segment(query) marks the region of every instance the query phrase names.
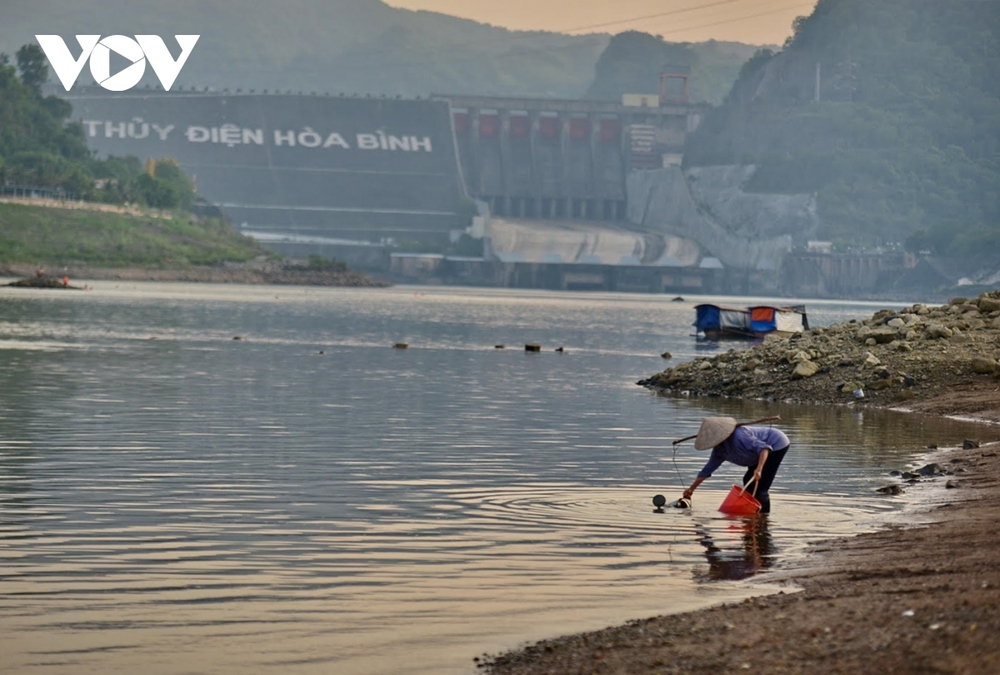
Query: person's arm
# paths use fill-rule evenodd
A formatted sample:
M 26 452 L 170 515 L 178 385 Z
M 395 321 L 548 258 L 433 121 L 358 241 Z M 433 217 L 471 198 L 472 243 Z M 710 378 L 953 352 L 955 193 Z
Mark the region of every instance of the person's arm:
M 755 483 L 761 480 L 763 468 L 770 454 L 770 448 L 765 446 L 758 455 L 758 462 L 753 475 Z
M 690 499 L 695 489 L 718 469 L 724 461 L 724 455 L 718 447 L 713 449 L 709 459 L 697 476 L 689 488 L 684 491 L 683 496 L 686 499 Z
M 690 487 L 686 489 L 683 493 L 683 497 L 686 499 L 691 499 L 694 491 L 706 478 L 699 476 L 693 482 Z

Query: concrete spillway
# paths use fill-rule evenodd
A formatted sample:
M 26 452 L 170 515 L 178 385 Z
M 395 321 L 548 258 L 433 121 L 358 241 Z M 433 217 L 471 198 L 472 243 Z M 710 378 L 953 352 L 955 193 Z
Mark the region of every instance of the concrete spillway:
M 692 241 L 669 235 L 646 233 L 594 222 L 565 220 L 561 221 L 546 221 L 492 218 L 487 229 L 493 254 L 502 259 L 520 262 L 543 263 L 574 263 L 616 265 L 644 265 L 697 266 L 700 256 L 700 247 Z

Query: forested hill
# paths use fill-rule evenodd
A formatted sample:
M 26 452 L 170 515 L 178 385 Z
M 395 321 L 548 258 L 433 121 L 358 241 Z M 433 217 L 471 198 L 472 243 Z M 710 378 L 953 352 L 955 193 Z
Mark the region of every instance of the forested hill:
M 760 167 L 748 188 L 768 192 L 817 192 L 823 238 L 868 246 L 903 240 L 911 250 L 953 255 L 1000 254 L 1000 29 L 1000 3 L 996 0 L 820 0 L 811 16 L 798 20 L 794 34 L 779 53 L 763 51 L 746 64 L 724 104 L 709 115 L 688 142 L 686 165 L 756 164 Z
M 594 81 L 596 63 L 612 37 L 606 34 L 570 35 L 548 32 L 515 31 L 437 13 L 394 8 L 379 0 L 171 0 L 75 0 L 71 3 L 48 3 L 35 0 L 1 0 L 0 5 L 0 52 L 11 54 L 39 34 L 60 34 L 76 48 L 71 36 L 78 34 L 197 34 L 202 36 L 174 87 L 240 90 L 418 96 L 447 93 L 581 98 Z M 688 51 L 693 63 L 696 100 L 718 103 L 729 89 L 742 63 L 754 52 L 752 47 L 735 43 L 706 42 L 677 48 Z M 657 91 L 659 63 L 655 63 L 647 90 Z M 144 84 L 158 86 L 149 68 Z M 80 78 L 81 85 L 92 80 L 86 67 Z M 649 67 L 640 63 L 638 69 L 644 73 Z

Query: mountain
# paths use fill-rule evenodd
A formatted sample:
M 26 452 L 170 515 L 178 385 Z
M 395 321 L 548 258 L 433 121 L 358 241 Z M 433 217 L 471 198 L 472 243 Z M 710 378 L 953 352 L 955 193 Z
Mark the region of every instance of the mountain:
M 723 104 L 708 114 L 686 145 L 685 167 L 738 164 L 758 167 L 746 187 L 759 192 L 816 194 L 821 237 L 839 243 L 841 248 L 884 246 L 903 242 L 909 250 L 960 256 L 988 253 L 1000 257 L 1000 77 L 1000 2 L 985 0 L 820 0 L 812 14 L 797 21 L 794 34 L 780 51 L 763 50 L 746 63 Z
M 590 100 L 619 100 L 623 94 L 659 94 L 660 74 L 663 69 L 687 69 L 691 75 L 691 101 L 719 104 L 728 92 L 744 63 L 760 48 L 739 43 L 712 41 L 701 43 L 669 43 L 660 37 L 636 31 L 627 31 L 613 36 L 595 65 L 595 76 L 585 95 Z
M 199 34 L 201 38 L 174 86 L 189 88 L 242 89 L 418 95 L 457 90 L 465 93 L 576 96 L 590 83 L 596 59 L 609 39 L 600 35 L 576 37 L 551 33 L 516 32 L 436 13 L 393 8 L 378 0 L 288 0 L 278 3 L 255 0 L 177 0 L 169 3 L 146 0 L 77 0 L 68 11 L 66 3 L 41 3 L 28 0 L 5 0 L 0 23 L 0 50 L 12 54 L 20 45 L 34 41 L 34 34 L 60 34 L 74 47 L 73 34 L 155 34 L 167 37 L 177 34 Z M 89 71 L 84 69 L 80 82 L 89 81 Z
M 441 93 L 581 98 L 594 81 L 595 64 L 612 37 L 603 33 L 575 36 L 556 33 L 515 31 L 437 13 L 393 8 L 378 0 L 285 0 L 279 3 L 256 0 L 176 0 L 169 3 L 149 0 L 76 0 L 72 3 L 45 3 L 29 0 L 4 0 L 0 15 L 0 52 L 11 54 L 39 34 L 59 34 L 75 49 L 74 34 L 153 34 L 163 36 L 172 47 L 174 34 L 196 34 L 202 36 L 173 88 L 242 90 L 419 96 Z M 753 48 L 729 43 L 706 43 L 684 47 L 700 54 L 696 95 L 700 100 L 719 102 Z M 141 86 L 158 86 L 149 68 Z M 83 84 L 93 81 L 86 67 L 78 80 Z M 656 90 L 658 76 L 648 85 Z

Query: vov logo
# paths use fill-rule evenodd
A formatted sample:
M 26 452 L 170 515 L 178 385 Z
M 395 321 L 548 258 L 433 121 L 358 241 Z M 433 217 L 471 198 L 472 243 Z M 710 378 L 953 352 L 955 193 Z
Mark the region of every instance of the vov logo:
M 82 51 L 79 58 L 74 58 L 62 37 L 55 35 L 35 35 L 36 39 L 46 55 L 53 69 L 67 92 L 74 85 L 85 63 L 89 59 L 91 73 L 98 84 L 106 90 L 118 92 L 130 89 L 142 80 L 148 60 L 165 91 L 169 91 L 200 37 L 199 35 L 174 35 L 181 50 L 179 57 L 175 60 L 161 37 L 154 35 L 135 35 L 135 39 L 122 35 L 111 35 L 103 38 L 99 35 L 75 35 Z M 112 51 L 130 63 L 115 73 L 111 74 L 111 55 Z

